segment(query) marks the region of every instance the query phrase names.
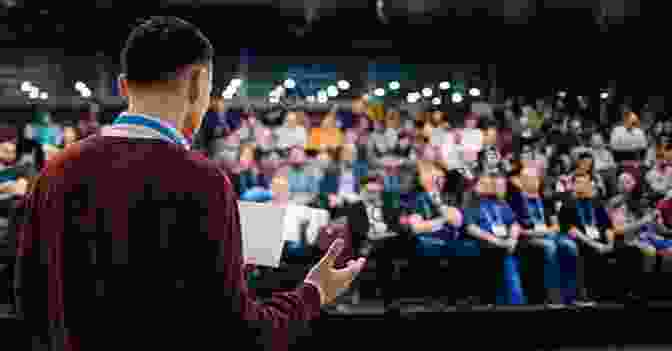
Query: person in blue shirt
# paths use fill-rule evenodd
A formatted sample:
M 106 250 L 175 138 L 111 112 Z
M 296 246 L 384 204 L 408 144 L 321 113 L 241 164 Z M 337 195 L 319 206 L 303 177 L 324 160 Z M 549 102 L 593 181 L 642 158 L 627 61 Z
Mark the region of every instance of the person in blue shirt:
M 434 163 L 420 163 L 416 181 L 415 198 L 407 217 L 401 219 L 409 230 L 415 244 L 414 267 L 424 267 L 421 271 L 428 271 L 437 266 L 435 258 L 450 258 L 451 262 L 457 260 L 468 263 L 468 259 L 456 259 L 461 258 L 479 257 L 480 253 L 480 248 L 477 242 L 464 237 L 463 215 L 462 210 L 457 207 L 454 193 L 458 191 L 455 187 L 456 182 L 454 178 L 459 177 L 459 173 L 455 172 L 447 173 Z M 442 287 L 432 286 L 430 293 L 433 297 L 443 298 L 447 296 L 454 299 L 451 303 L 460 298 L 467 298 L 470 294 L 468 282 L 473 280 L 471 267 L 464 267 L 457 264 L 451 264 L 450 280 L 459 284 L 449 284 L 449 291 Z
M 358 194 L 360 190 L 359 187 L 359 181 L 368 174 L 368 164 L 364 158 L 360 157 L 358 147 L 352 144 L 346 144 L 334 151 L 332 159 L 324 164 L 324 176 L 320 179 L 319 186 L 319 192 L 322 194 Z
M 614 232 L 609 230 L 612 226 L 607 211 L 596 197 L 596 191 L 591 172 L 575 175 L 575 189 L 565 199 L 562 204 L 559 215 L 560 231 L 566 234 L 576 242 L 580 253 L 577 257 L 576 269 L 572 271 L 576 274 L 575 286 L 568 286 L 568 290 L 564 294 L 568 302 L 583 307 L 595 304 L 593 297 L 596 296 L 600 276 L 606 260 L 604 256 L 614 251 Z
M 510 204 L 521 225 L 521 247 L 533 250 L 542 250 L 544 259 L 543 276 L 544 287 L 546 291 L 547 302 L 549 307 L 562 307 L 563 303 L 562 291 L 567 288 L 567 281 L 572 279 L 565 272 L 567 267 L 577 260 L 578 250 L 576 243 L 565 235 L 559 235 L 559 226 L 557 216 L 552 206 L 546 206 L 541 191 L 541 169 L 537 167 L 526 167 L 521 170 L 520 175 L 513 177 L 512 182 L 518 183 L 520 188 L 510 196 Z
M 465 210 L 465 218 L 466 234 L 478 240 L 481 245 L 481 266 L 484 270 L 478 278 L 484 285 L 485 298 L 493 302 L 499 305 L 518 304 L 526 304 L 526 299 L 523 291 L 516 253 L 518 246 L 521 229 L 515 214 L 507 203 L 503 200 L 506 196 L 506 180 L 500 173 L 483 171 L 479 177 L 476 187 L 476 191 L 480 201 L 474 206 Z M 492 294 L 496 298 L 492 301 Z M 497 285 L 492 286 L 490 282 Z

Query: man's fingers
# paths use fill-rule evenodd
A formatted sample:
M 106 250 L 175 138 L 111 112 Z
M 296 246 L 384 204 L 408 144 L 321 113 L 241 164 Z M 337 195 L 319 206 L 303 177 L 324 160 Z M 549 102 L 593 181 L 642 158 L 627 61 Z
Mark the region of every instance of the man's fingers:
M 348 281 L 349 280 L 354 280 L 357 276 L 363 269 L 366 263 L 366 258 L 360 258 L 357 260 L 352 260 L 347 263 L 347 267 L 336 271 L 335 272 L 338 276 L 339 279 Z
M 341 253 L 344 248 L 344 239 L 339 238 L 334 240 L 322 260 L 321 264 L 330 268 L 333 266 L 337 258 Z

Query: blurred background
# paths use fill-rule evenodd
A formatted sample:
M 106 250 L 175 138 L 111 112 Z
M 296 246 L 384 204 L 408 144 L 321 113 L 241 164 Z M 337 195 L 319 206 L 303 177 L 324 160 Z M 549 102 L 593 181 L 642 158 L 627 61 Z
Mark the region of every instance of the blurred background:
M 641 111 L 649 125 L 668 120 L 666 106 L 672 98 L 666 85 L 671 75 L 665 46 L 666 23 L 661 2 L 635 0 L 164 0 L 120 4 L 111 0 L 68 1 L 0 0 L 0 123 L 16 126 L 20 132 L 19 139 L 36 139 L 39 125 L 89 120 L 92 124 L 107 124 L 124 108 L 124 100 L 118 94 L 116 79 L 120 72 L 119 54 L 132 28 L 153 15 L 175 15 L 198 25 L 215 46 L 214 94 L 218 97 L 212 109 L 221 114 L 220 102 L 229 106 L 253 106 L 258 110 L 307 105 L 321 114 L 338 105 L 348 108 L 359 97 L 366 97 L 370 120 L 383 121 L 387 108 L 418 122 L 427 120 L 416 117 L 433 108 L 442 110 L 434 112 L 460 111 L 461 118 L 474 102 L 488 102 L 495 109 L 512 109 L 514 98 L 518 107 L 530 107 L 528 112 L 515 111 L 517 118 L 531 111 L 535 100 L 541 99 L 535 107 L 540 116 L 548 113 L 563 120 L 600 120 L 597 129 L 606 134 L 621 120 L 625 111 Z M 38 143 L 60 145 L 64 132 L 47 135 Z M 86 126 L 79 125 L 81 137 L 87 135 Z M 74 130 L 73 124 L 63 124 L 60 128 Z M 35 125 L 30 133 L 25 132 L 27 123 Z M 18 149 L 26 148 L 24 140 L 19 140 Z
M 495 100 L 510 96 L 552 95 L 563 89 L 578 95 L 593 95 L 596 100 L 601 90 L 618 88 L 620 95 L 663 104 L 666 88 L 665 50 L 659 39 L 664 23 L 653 3 L 645 5 L 633 0 L 506 0 L 441 1 L 437 0 L 366 0 L 277 0 L 143 1 L 141 6 L 113 6 L 113 1 L 72 1 L 67 3 L 9 0 L 1 0 L 0 8 L 0 107 L 17 112 L 3 115 L 3 119 L 20 118 L 25 106 L 36 102 L 50 104 L 55 119 L 59 119 L 59 111 L 79 102 L 79 97 L 100 99 L 110 105 L 118 104 L 115 80 L 119 72 L 119 53 L 130 30 L 140 20 L 152 15 L 172 14 L 197 23 L 213 42 L 217 51 L 215 82 L 217 92 L 235 100 L 239 98 L 267 99 L 271 91 L 289 77 L 297 83 L 296 95 L 304 100 L 313 101 L 340 81 L 347 81 L 347 89 L 334 90 L 326 97 L 332 101 L 350 94 L 374 93 L 377 88 L 385 89 L 378 97 L 402 102 L 429 103 L 437 97 L 452 101 L 453 92 L 467 95 L 475 87 L 484 97 Z M 409 93 L 420 93 L 428 86 L 438 93 L 440 82 L 451 82 L 451 90 L 417 99 L 408 99 Z M 243 84 L 235 91 L 226 89 L 234 78 L 243 78 Z

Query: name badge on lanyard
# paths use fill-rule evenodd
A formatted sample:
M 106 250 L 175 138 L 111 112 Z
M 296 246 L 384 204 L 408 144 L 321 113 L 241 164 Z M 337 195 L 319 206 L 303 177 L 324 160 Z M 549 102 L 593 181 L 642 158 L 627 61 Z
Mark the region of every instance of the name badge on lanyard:
M 497 225 L 493 226 L 493 234 L 498 237 L 505 237 L 508 235 L 507 232 L 505 225 Z
M 595 212 L 594 207 L 591 206 L 589 210 L 590 210 L 590 214 L 586 213 L 588 209 L 584 207 L 580 212 L 581 218 L 582 223 L 586 231 L 586 235 L 593 240 L 599 240 L 600 236 L 600 233 L 594 222 L 596 218 L 595 217 Z M 585 216 L 590 215 L 590 220 Z
M 598 240 L 600 237 L 600 233 L 598 229 L 594 226 L 593 225 L 589 226 L 586 226 L 586 233 L 589 238 L 593 240 Z

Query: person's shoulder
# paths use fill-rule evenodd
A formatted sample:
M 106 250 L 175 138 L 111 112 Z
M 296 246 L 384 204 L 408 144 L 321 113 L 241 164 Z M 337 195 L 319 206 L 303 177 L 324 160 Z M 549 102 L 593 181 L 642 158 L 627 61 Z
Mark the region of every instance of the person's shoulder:
M 193 171 L 199 175 L 206 177 L 221 180 L 222 178 L 229 179 L 226 173 L 218 163 L 208 158 L 202 153 L 193 151 L 189 151 L 184 154 L 183 161 L 188 164 Z
M 626 130 L 625 126 L 621 124 L 622 125 L 617 125 L 612 129 L 612 133 L 619 132 L 624 132 Z

